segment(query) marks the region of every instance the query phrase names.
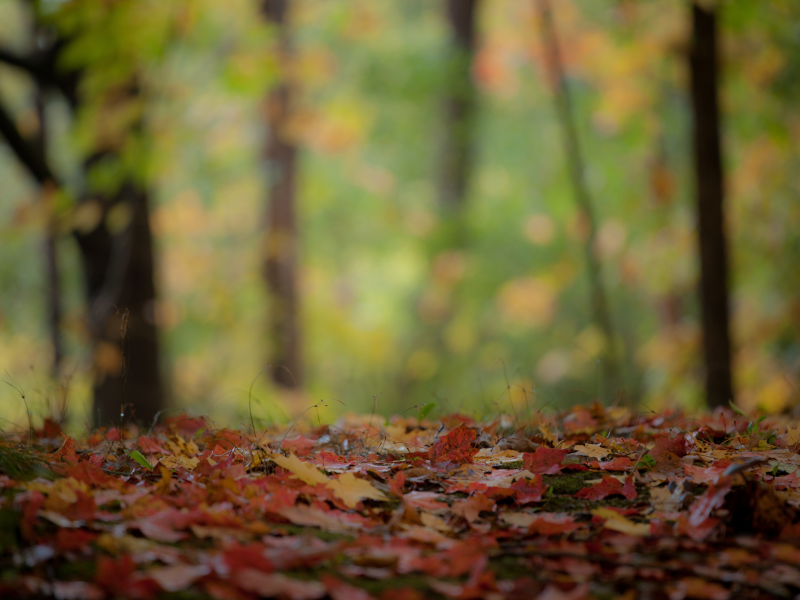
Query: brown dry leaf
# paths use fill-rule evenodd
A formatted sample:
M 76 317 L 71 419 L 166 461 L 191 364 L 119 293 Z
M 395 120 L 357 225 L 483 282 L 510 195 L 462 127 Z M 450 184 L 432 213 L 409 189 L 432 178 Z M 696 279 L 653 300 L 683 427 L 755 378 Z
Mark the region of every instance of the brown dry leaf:
M 494 448 L 482 448 L 474 457 L 474 462 L 483 465 L 492 466 L 505 464 L 522 460 L 523 456 L 521 452 L 515 449 L 507 449 L 499 452 Z M 498 448 L 501 446 L 498 443 Z
M 161 458 L 158 464 L 168 469 L 173 470 L 182 467 L 188 470 L 196 468 L 199 463 L 199 459 L 195 457 L 189 457 L 182 455 L 168 455 Z
M 509 525 L 527 529 L 537 518 L 534 514 L 525 512 L 504 512 L 506 511 L 500 513 L 500 520 Z
M 358 478 L 350 472 L 340 475 L 338 479 L 327 481 L 326 486 L 334 492 L 334 494 L 342 500 L 348 508 L 355 508 L 362 499 L 371 499 L 380 501 L 384 501 L 388 500 L 384 493 L 376 488 L 366 480 Z
M 611 454 L 611 451 L 599 445 L 591 444 L 587 445 L 576 445 L 572 447 L 574 451 L 587 456 L 600 459 L 605 457 Z
M 328 477 L 312 465 L 301 460 L 293 454 L 288 457 L 275 453 L 269 457 L 280 466 L 289 471 L 304 482 L 310 485 L 315 485 L 319 483 L 325 484 L 329 481 Z
M 680 486 L 671 491 L 667 486 L 661 487 L 650 487 L 650 500 L 651 504 L 656 511 L 670 513 L 677 512 L 683 508 L 683 499 L 686 494 Z

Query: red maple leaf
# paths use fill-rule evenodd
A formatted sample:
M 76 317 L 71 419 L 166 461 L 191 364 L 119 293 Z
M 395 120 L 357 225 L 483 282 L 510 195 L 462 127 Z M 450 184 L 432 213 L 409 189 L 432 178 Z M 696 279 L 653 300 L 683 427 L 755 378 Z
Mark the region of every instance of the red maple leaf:
M 98 534 L 81 529 L 64 528 L 57 530 L 54 544 L 57 550 L 61 552 L 74 552 L 82 550 L 91 542 L 97 538 Z
M 479 513 L 484 511 L 489 512 L 494 511 L 495 502 L 482 493 L 473 496 L 463 501 L 453 505 L 451 509 L 453 513 L 457 514 L 465 518 L 471 524 L 479 518 Z
M 528 529 L 528 533 L 532 535 L 537 535 L 551 536 L 567 534 L 581 527 L 580 523 L 575 523 L 573 517 L 568 515 L 548 513 L 541 513 L 538 519 L 531 524 Z
M 515 498 L 518 504 L 522 505 L 534 502 L 540 502 L 543 494 L 546 488 L 540 475 L 533 480 L 526 480 L 522 479 L 512 484 L 510 489 L 516 491 Z
M 593 461 L 588 465 L 593 468 L 598 468 L 605 471 L 621 471 L 630 470 L 634 464 L 629 457 L 617 457 L 612 460 L 604 462 Z
M 446 435 L 441 438 L 429 449 L 428 458 L 432 463 L 444 462 L 469 463 L 473 463 L 473 456 L 478 453 L 478 448 L 472 448 L 471 445 L 477 436 L 477 432 L 473 429 L 468 428 L 463 423 Z
M 107 557 L 100 557 L 97 564 L 95 582 L 109 593 L 112 597 L 137 598 L 147 599 L 156 597 L 159 590 L 158 584 L 150 579 L 136 579 L 135 574 L 135 564 L 131 556 L 124 555 L 115 560 Z
M 281 444 L 281 448 L 298 456 L 306 456 L 311 452 L 317 440 L 307 438 L 307 437 L 300 435 L 290 439 L 283 440 Z M 324 453 L 328 455 L 333 453 Z
M 776 477 L 772 480 L 774 485 L 777 489 L 792 488 L 800 488 L 800 480 L 797 475 L 797 470 L 788 475 Z
M 271 562 L 266 558 L 264 545 L 257 543 L 253 543 L 246 545 L 235 543 L 224 550 L 224 561 L 226 565 L 232 572 L 241 569 L 248 568 L 267 573 L 273 572 L 274 568 Z
M 675 532 L 682 535 L 685 535 L 696 541 L 703 541 L 716 527 L 720 523 L 720 519 L 709 517 L 699 522 L 695 525 L 691 524 L 689 519 L 685 514 L 681 514 L 678 521 L 675 526 Z
M 52 459 L 56 461 L 60 461 L 72 464 L 76 464 L 79 459 L 76 450 L 75 440 L 71 437 L 66 437 L 65 441 L 60 449 L 51 455 Z
M 689 524 L 694 527 L 699 527 L 710 515 L 713 510 L 723 507 L 725 497 L 730 490 L 732 485 L 732 480 L 728 477 L 722 477 L 717 482 L 709 485 L 705 493 L 696 500 L 689 509 Z
M 140 436 L 137 442 L 138 448 L 142 454 L 167 454 L 167 451 L 155 440 L 149 437 Z
M 374 600 L 374 597 L 364 590 L 346 583 L 330 575 L 323 574 L 320 579 L 325 586 L 329 595 L 332 600 Z
M 525 469 L 535 474 L 555 474 L 561 471 L 561 464 L 568 453 L 567 449 L 555 449 L 544 447 L 540 447 L 533 453 L 524 453 L 523 456 Z
M 191 417 L 185 413 L 172 417 L 168 417 L 165 422 L 168 427 L 186 437 L 191 437 L 198 431 L 208 426 L 205 417 Z
M 401 471 L 396 474 L 394 478 L 390 480 L 390 491 L 397 496 L 402 498 L 404 494 L 403 489 L 405 484 L 406 478 L 404 473 Z
M 683 435 L 672 438 L 668 437 L 662 437 L 655 440 L 655 446 L 648 452 L 652 457 L 658 461 L 661 456 L 667 452 L 682 457 L 689 453 L 687 441 Z
M 590 487 L 581 489 L 574 497 L 585 498 L 589 500 L 600 500 L 612 495 L 619 494 L 630 500 L 637 498 L 637 494 L 631 477 L 627 477 L 624 484 L 617 479 L 607 474 L 603 474 L 601 482 Z

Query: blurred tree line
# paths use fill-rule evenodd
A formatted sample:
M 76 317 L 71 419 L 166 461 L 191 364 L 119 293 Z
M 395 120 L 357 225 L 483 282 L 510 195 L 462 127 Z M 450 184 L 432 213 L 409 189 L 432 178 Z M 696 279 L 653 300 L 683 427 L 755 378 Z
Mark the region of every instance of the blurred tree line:
M 256 392 L 265 417 L 302 411 L 316 397 L 340 397 L 350 408 L 403 410 L 434 401 L 446 409 L 516 410 L 602 399 L 659 405 L 701 403 L 784 410 L 796 402 L 800 363 L 797 181 L 791 176 L 800 155 L 792 142 L 800 124 L 792 108 L 800 95 L 800 7 L 791 1 L 575 2 L 472 0 L 325 3 L 318 0 L 175 1 L 20 0 L 0 5 L 0 176 L 4 182 L 0 364 L 15 378 L 34 365 L 33 380 L 50 409 L 63 414 L 67 398 L 93 398 L 85 419 L 106 425 L 132 416 L 147 423 L 171 403 L 232 416 L 246 409 L 247 385 L 265 364 L 269 382 Z M 49 337 L 50 358 L 40 351 Z

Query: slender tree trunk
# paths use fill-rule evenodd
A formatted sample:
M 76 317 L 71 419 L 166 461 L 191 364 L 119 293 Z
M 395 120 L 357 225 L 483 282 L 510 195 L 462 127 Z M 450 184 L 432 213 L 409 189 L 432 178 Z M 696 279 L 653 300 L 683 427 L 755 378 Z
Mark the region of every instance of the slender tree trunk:
M 605 353 L 602 363 L 606 387 L 612 394 L 621 392 L 622 381 L 620 360 L 618 355 L 616 335 L 609 307 L 608 296 L 601 273 L 601 265 L 595 253 L 595 245 L 597 226 L 593 203 L 584 178 L 585 167 L 573 114 L 572 102 L 563 69 L 557 33 L 548 0 L 537 0 L 545 49 L 546 62 L 554 89 L 554 95 L 557 112 L 561 127 L 573 192 L 580 214 L 587 227 L 587 236 L 584 251 L 591 292 L 591 303 L 594 322 L 605 338 Z
M 709 407 L 726 406 L 733 398 L 731 367 L 731 347 L 729 331 L 728 267 L 723 205 L 724 201 L 720 117 L 718 90 L 717 30 L 715 13 L 694 3 L 692 7 L 693 25 L 690 63 L 692 108 L 694 120 L 694 159 L 698 220 L 700 263 L 700 294 L 703 335 L 703 348 L 706 372 L 706 398 Z
M 270 303 L 267 330 L 270 348 L 269 360 L 271 376 L 275 383 L 284 388 L 299 388 L 303 386 L 304 372 L 300 318 L 300 300 L 298 290 L 298 232 L 296 208 L 297 147 L 287 136 L 287 125 L 291 114 L 293 98 L 291 85 L 285 74 L 266 99 L 265 112 L 268 135 L 264 154 L 268 179 L 266 226 L 266 236 L 264 250 L 264 276 Z M 289 0 L 264 0 L 262 7 L 265 18 L 276 27 L 281 67 L 285 67 L 292 54 L 288 18 Z
M 471 75 L 476 43 L 476 19 L 478 0 L 446 0 L 447 19 L 452 33 L 452 45 L 444 103 L 444 116 L 443 143 L 439 173 L 439 196 L 442 209 L 447 217 L 458 219 L 466 198 L 467 186 L 472 167 L 473 158 L 472 137 L 476 103 L 476 91 Z

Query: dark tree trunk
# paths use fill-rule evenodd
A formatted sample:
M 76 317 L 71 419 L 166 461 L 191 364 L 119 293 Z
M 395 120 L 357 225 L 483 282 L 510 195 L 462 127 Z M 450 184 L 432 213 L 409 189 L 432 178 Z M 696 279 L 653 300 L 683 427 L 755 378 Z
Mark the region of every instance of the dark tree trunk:
M 715 13 L 693 3 L 692 9 L 693 17 L 692 44 L 690 61 L 692 106 L 694 121 L 694 153 L 700 260 L 700 293 L 703 335 L 703 346 L 706 374 L 706 398 L 709 407 L 726 406 L 733 398 L 731 367 L 731 348 L 729 330 L 728 267 L 723 205 L 724 197 L 718 88 L 717 38 Z
M 97 226 L 89 232 L 73 231 L 79 247 L 85 279 L 89 330 L 93 351 L 95 380 L 94 385 L 93 420 L 96 426 L 118 424 L 130 416 L 148 424 L 165 405 L 165 396 L 159 364 L 160 356 L 155 316 L 154 262 L 147 193 L 129 180 L 111 198 L 86 195 L 82 202 L 98 202 L 102 215 Z M 56 70 L 57 55 L 65 43 L 58 41 L 48 51 L 21 58 L 0 48 L 0 60 L 26 71 L 39 83 L 60 90 L 76 112 L 80 107 L 76 89 L 79 73 L 61 73 Z M 43 145 L 21 137 L 8 112 L 0 104 L 0 132 L 20 161 L 43 188 L 61 185 L 49 166 Z M 105 217 L 109 209 L 120 203 L 128 204 L 131 220 L 124 230 L 113 234 L 106 228 Z M 104 155 L 99 154 L 85 162 L 84 168 L 88 171 L 96 161 L 104 159 Z M 55 252 L 47 265 L 56 270 Z M 57 318 L 51 306 L 51 320 Z
M 452 33 L 452 47 L 448 63 L 443 122 L 443 139 L 439 177 L 439 197 L 443 211 L 450 217 L 457 218 L 465 201 L 468 179 L 471 172 L 473 155 L 472 146 L 472 134 L 476 102 L 476 92 L 471 73 L 477 39 L 476 28 L 477 0 L 446 0 L 447 19 Z
M 608 296 L 602 276 L 601 265 L 595 253 L 595 244 L 597 228 L 594 206 L 584 178 L 585 167 L 573 114 L 572 103 L 563 68 L 557 34 L 548 0 L 538 0 L 538 8 L 545 48 L 545 60 L 553 87 L 558 118 L 560 122 L 567 159 L 571 184 L 578 209 L 587 227 L 588 233 L 584 248 L 584 252 L 591 293 L 591 303 L 594 324 L 602 331 L 605 341 L 605 351 L 602 362 L 606 388 L 614 395 L 622 392 L 622 380 L 620 359 L 618 354 L 616 335 L 609 307 Z
M 125 231 L 112 235 L 106 228 L 103 219 L 98 227 L 86 234 L 76 233 L 86 279 L 86 293 L 89 309 L 89 327 L 92 341 L 94 364 L 94 393 L 93 418 L 96 425 L 118 424 L 122 414 L 148 424 L 165 405 L 157 330 L 155 322 L 155 297 L 153 247 L 150 227 L 147 194 L 134 184 L 126 183 L 110 202 L 104 203 L 105 210 L 119 203 L 127 203 L 132 217 Z
M 304 370 L 302 351 L 297 268 L 299 252 L 296 201 L 297 147 L 287 136 L 286 131 L 292 108 L 292 89 L 287 77 L 281 77 L 279 84 L 269 93 L 265 107 L 265 113 L 268 135 L 264 154 L 268 179 L 266 222 L 266 236 L 264 250 L 264 277 L 269 297 L 269 308 L 267 332 L 270 349 L 269 358 L 271 377 L 277 385 L 287 388 L 299 388 L 303 386 Z M 262 5 L 264 15 L 276 28 L 281 66 L 285 66 L 291 55 L 290 31 L 287 18 L 289 0 L 265 0 Z

